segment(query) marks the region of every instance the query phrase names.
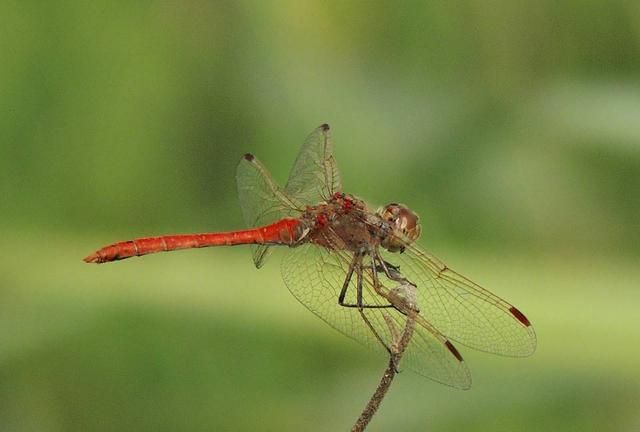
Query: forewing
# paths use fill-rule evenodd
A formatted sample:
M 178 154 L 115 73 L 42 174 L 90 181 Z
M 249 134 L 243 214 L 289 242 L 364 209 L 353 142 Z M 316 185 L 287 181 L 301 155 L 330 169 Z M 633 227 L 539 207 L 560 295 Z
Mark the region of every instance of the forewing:
M 349 268 L 351 254 L 333 251 L 311 244 L 306 244 L 290 250 L 282 264 L 282 275 L 287 286 L 292 293 L 301 303 L 331 326 L 369 348 L 387 354 L 386 350 L 365 322 L 356 307 L 345 307 L 338 304 L 338 298 Z M 424 376 L 447 385 L 465 389 L 469 387 L 471 382 L 470 375 L 466 365 L 451 343 L 419 317 L 411 340 L 400 363 L 401 368 L 406 367 Z M 364 314 L 387 347 L 397 342 L 398 334 L 403 331 L 407 317 L 394 308 L 364 308 Z M 386 299 L 377 294 L 373 288 L 373 280 L 370 260 L 363 265 L 363 305 L 380 306 L 389 304 Z M 354 273 L 348 287 L 345 303 L 356 304 L 356 289 L 357 277 Z
M 329 125 L 323 124 L 312 132 L 306 139 L 298 155 L 290 174 L 285 190 L 288 194 L 304 204 L 314 205 L 329 198 L 335 192 L 342 190 L 340 175 L 333 154 L 333 144 Z
M 411 244 L 402 254 L 385 252 L 384 260 L 399 267 L 399 272 L 417 285 L 418 301 L 421 316 L 435 326 L 438 330 L 451 339 L 472 348 L 501 355 L 512 356 L 527 356 L 535 352 L 536 338 L 534 330 L 527 318 L 517 308 L 449 268 L 436 258 Z
M 251 154 L 245 154 L 238 165 L 236 176 L 239 200 L 244 220 L 247 227 L 255 227 L 269 224 L 285 217 L 299 215 L 302 211 L 299 205 L 278 186 L 262 163 Z M 269 247 L 264 245 L 252 245 L 253 259 L 256 266 L 260 269 L 269 253 Z

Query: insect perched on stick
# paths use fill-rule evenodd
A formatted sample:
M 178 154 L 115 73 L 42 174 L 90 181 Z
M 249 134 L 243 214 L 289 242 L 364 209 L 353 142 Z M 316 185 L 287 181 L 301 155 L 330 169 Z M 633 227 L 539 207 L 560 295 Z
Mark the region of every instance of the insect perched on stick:
M 160 236 L 120 242 L 102 248 L 83 259 L 89 263 L 103 263 L 159 252 L 215 246 L 252 245 L 254 262 L 257 268 L 262 266 L 273 246 L 288 246 L 289 250 L 282 264 L 282 276 L 291 293 L 306 307 L 336 329 L 370 348 L 388 353 L 390 361 L 380 386 L 388 388 L 402 358 L 402 365 L 426 377 L 453 387 L 467 389 L 471 383 L 470 373 L 454 342 L 479 350 L 507 356 L 529 356 L 536 348 L 535 332 L 526 316 L 514 306 L 459 274 L 415 244 L 421 232 L 419 216 L 403 204 L 391 203 L 376 211 L 354 195 L 344 193 L 335 159 L 329 126 L 325 123 L 310 134 L 300 151 L 284 188 L 277 185 L 266 169 L 254 155 L 244 154 L 237 168 L 238 193 L 245 222 L 250 228 L 231 232 Z M 381 395 L 374 396 L 353 430 L 363 430 L 384 396 L 385 388 Z

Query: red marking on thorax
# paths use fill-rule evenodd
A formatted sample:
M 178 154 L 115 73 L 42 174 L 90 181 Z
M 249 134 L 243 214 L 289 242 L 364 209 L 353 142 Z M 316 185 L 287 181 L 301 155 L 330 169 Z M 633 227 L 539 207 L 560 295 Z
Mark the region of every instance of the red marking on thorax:
M 343 209 L 346 213 L 350 212 L 353 209 L 354 205 L 353 201 L 345 197 L 343 205 Z
M 321 213 L 316 216 L 316 225 L 319 227 L 323 227 L 327 225 L 328 223 L 328 219 L 326 215 L 322 213 Z
M 528 327 L 531 326 L 530 322 L 526 316 L 520 311 L 515 307 L 512 306 L 509 310 L 516 319 L 517 319 L 523 324 Z

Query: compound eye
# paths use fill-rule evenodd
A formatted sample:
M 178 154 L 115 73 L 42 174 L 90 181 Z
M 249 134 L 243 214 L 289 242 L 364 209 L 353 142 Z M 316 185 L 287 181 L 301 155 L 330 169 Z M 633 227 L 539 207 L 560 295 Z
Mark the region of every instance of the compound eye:
M 390 224 L 393 232 L 388 234 L 382 239 L 381 246 L 391 252 L 398 252 L 402 253 L 408 245 L 414 242 L 420 235 L 421 229 L 418 215 L 405 206 L 395 203 L 390 203 L 378 212 L 379 216 Z
M 384 207 L 381 216 L 387 221 L 392 223 L 396 229 L 410 240 L 413 241 L 419 237 L 421 231 L 419 219 L 418 215 L 405 206 L 395 203 L 391 203 Z
M 400 211 L 400 207 L 399 205 L 395 203 L 391 203 L 384 207 L 381 213 L 382 218 L 387 221 L 390 222 L 395 222 L 398 217 L 399 211 Z

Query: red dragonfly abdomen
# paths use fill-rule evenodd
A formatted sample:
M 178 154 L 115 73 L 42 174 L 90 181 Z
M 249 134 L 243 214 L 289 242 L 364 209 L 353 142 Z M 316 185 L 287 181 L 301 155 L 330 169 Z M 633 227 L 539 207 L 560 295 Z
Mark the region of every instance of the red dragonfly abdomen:
M 229 246 L 249 244 L 269 244 L 292 245 L 301 237 L 301 223 L 298 219 L 286 218 L 270 225 L 246 230 L 229 232 L 176 235 L 142 238 L 117 243 L 104 247 L 83 259 L 88 263 L 102 263 L 125 259 L 131 257 L 182 249 L 197 248 L 217 246 Z

